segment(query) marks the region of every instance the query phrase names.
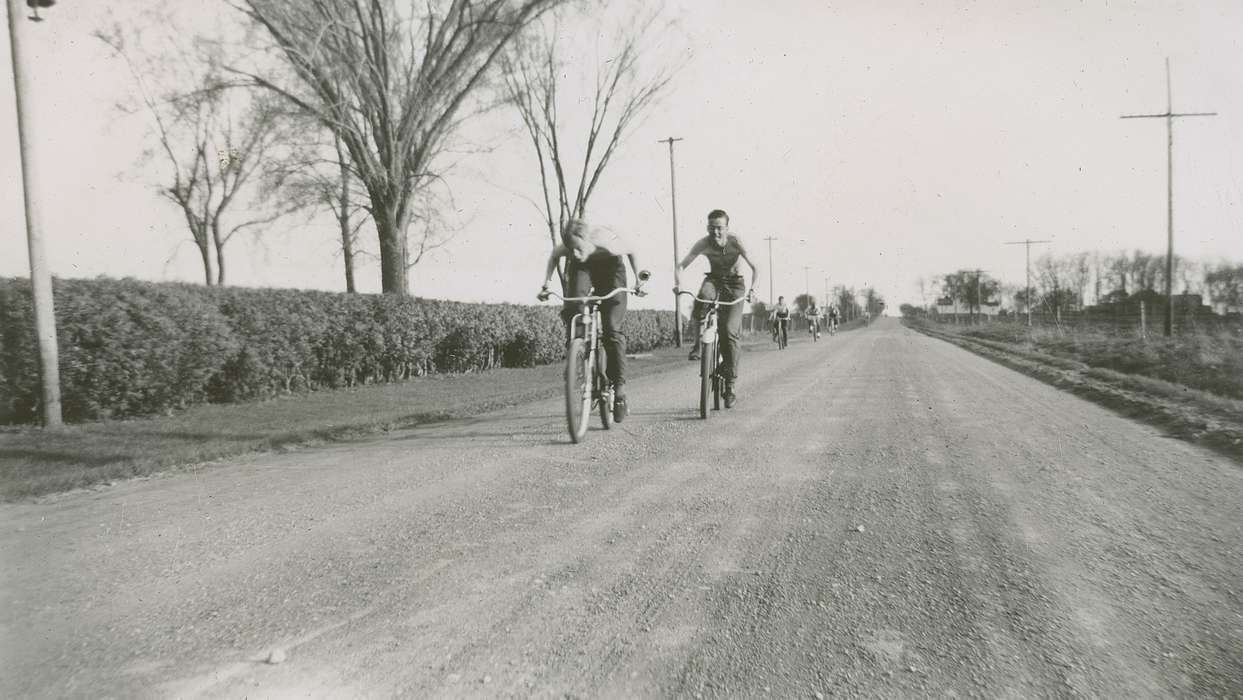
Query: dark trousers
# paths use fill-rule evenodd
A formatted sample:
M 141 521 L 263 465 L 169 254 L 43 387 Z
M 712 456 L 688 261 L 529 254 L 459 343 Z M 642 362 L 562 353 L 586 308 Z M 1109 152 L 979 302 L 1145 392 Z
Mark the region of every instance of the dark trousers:
M 774 340 L 779 333 L 783 342 L 788 344 L 788 336 L 789 318 L 779 318 L 774 320 L 774 326 L 773 328 Z
M 589 258 L 587 263 L 571 262 L 567 268 L 567 296 L 574 297 L 593 295 L 600 296 L 627 285 L 625 267 L 621 257 L 617 256 L 597 261 Z M 621 326 L 626 310 L 628 293 L 621 293 L 601 303 L 602 341 L 606 356 L 606 376 L 613 385 L 624 385 L 626 338 Z M 569 340 L 569 324 L 575 314 L 587 312 L 583 302 L 566 302 L 560 314 L 567 325 L 567 345 Z
M 743 303 L 718 307 L 718 328 L 726 331 L 721 337 L 721 350 L 723 358 L 723 365 L 719 371 L 722 376 L 731 381 L 738 376 L 741 323 L 744 312 Z M 707 275 L 698 293 L 699 297 L 707 299 L 715 298 L 726 303 L 744 297 L 746 293 L 743 277 L 714 278 Z M 692 317 L 699 323 L 703 318 L 707 305 L 696 300 Z

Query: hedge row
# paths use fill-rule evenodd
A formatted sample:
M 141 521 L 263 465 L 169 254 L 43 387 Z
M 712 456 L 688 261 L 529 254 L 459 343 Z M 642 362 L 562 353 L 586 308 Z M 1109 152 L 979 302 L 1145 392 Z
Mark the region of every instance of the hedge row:
M 204 402 L 225 402 L 264 398 L 284 393 L 397 381 L 436 372 L 468 372 L 500 367 L 525 367 L 562 360 L 565 335 L 555 305 L 474 304 L 382 295 L 351 295 L 310 291 L 221 288 L 100 278 L 97 280 L 54 280 L 63 412 L 67 421 L 157 414 Z M 34 422 L 38 416 L 39 378 L 29 280 L 0 278 L 0 422 Z M 646 351 L 673 342 L 673 313 L 666 311 L 632 310 L 627 315 L 624 327 L 630 352 Z

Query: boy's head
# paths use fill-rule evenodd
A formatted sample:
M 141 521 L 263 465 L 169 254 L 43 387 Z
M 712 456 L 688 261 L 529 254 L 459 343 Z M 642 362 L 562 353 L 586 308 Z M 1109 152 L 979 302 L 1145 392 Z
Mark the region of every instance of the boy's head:
M 729 216 L 724 210 L 716 209 L 709 212 L 707 219 L 707 231 L 711 240 L 719 246 L 724 246 L 727 239 L 729 226 Z
M 571 256 L 580 262 L 584 262 L 595 250 L 596 246 L 590 239 L 586 222 L 581 218 L 576 217 L 568 220 L 562 230 L 561 235 L 562 241 Z

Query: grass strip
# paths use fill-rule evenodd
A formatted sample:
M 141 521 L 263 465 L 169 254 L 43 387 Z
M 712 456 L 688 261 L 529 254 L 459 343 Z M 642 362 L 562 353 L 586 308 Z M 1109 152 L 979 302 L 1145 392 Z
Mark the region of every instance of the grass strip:
M 480 373 L 427 376 L 407 382 L 289 395 L 261 402 L 202 405 L 168 416 L 76 424 L 54 432 L 31 427 L 0 427 L 0 499 L 11 501 L 154 474 L 246 454 L 341 441 L 427 423 L 470 417 L 480 413 L 562 395 L 564 364 L 558 363 L 533 368 L 492 370 Z M 685 349 L 663 348 L 628 361 L 627 376 L 633 378 L 688 367 Z M 770 343 L 768 333 L 756 333 L 743 338 L 744 349 Z M 688 397 L 688 412 L 694 402 Z
M 928 335 L 954 344 L 983 357 L 1114 410 L 1122 415 L 1145 422 L 1166 431 L 1171 436 L 1211 448 L 1238 461 L 1243 461 L 1243 401 L 1238 401 L 1151 377 L 1130 375 L 1002 342 L 949 333 L 920 324 L 906 323 L 908 327 Z

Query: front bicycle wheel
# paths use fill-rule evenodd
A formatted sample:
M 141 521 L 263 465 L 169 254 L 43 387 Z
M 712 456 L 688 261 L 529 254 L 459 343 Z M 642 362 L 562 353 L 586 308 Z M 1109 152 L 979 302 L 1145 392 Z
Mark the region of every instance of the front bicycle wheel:
M 574 338 L 568 346 L 565 373 L 565 393 L 567 426 L 572 442 L 578 443 L 586 433 L 587 427 L 586 416 L 590 413 L 591 397 L 591 379 L 588 354 L 585 342 L 582 338 Z
M 597 350 L 596 361 L 596 369 L 594 373 L 596 390 L 593 394 L 596 398 L 602 425 L 605 430 L 609 430 L 614 422 L 614 394 L 605 372 L 605 351 L 601 348 Z
M 714 352 L 712 378 L 713 410 L 721 410 L 721 399 L 723 387 L 723 380 L 719 373 L 721 363 L 721 359 L 718 353 Z M 719 349 L 719 340 L 717 346 Z
M 716 347 L 714 342 L 704 341 L 701 347 L 701 376 L 700 399 L 699 405 L 701 418 L 706 420 L 709 415 L 709 403 L 712 386 L 715 380 L 715 371 Z

